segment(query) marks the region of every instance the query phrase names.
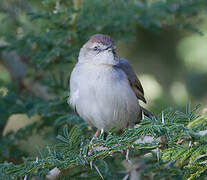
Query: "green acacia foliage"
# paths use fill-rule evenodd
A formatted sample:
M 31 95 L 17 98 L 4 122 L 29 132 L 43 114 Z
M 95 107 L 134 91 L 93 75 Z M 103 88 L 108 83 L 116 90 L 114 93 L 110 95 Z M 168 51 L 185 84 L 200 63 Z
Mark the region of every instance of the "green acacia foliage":
M 139 173 L 143 179 L 148 179 L 153 175 L 154 179 L 168 178 L 173 179 L 204 179 L 207 174 L 206 163 L 206 135 L 199 133 L 206 130 L 207 118 L 206 113 L 198 117 L 195 113 L 196 108 L 191 111 L 188 105 L 185 113 L 179 112 L 169 108 L 152 120 L 145 117 L 137 128 L 126 129 L 121 133 L 111 132 L 107 135 L 101 135 L 90 144 L 90 140 L 94 133 L 94 129 L 89 130 L 87 125 L 69 107 L 67 103 L 68 89 L 68 78 L 71 70 L 77 59 L 78 50 L 91 34 L 100 33 L 109 34 L 117 40 L 127 40 L 135 38 L 136 28 L 144 28 L 153 32 L 158 32 L 168 28 L 173 28 L 200 33 L 195 26 L 207 9 L 207 0 L 157 0 L 153 1 L 137 0 L 103 0 L 64 0 L 10 1 L 2 0 L 0 7 L 0 20 L 1 24 L 0 33 L 0 50 L 2 58 L 1 62 L 9 71 L 11 78 L 10 82 L 0 81 L 0 87 L 8 90 L 6 95 L 0 92 L 0 177 L 4 179 L 16 179 L 26 177 L 30 179 L 35 176 L 44 179 L 50 170 L 57 166 L 61 171 L 60 178 L 65 179 L 96 179 L 102 177 L 106 179 L 121 179 L 130 171 L 123 163 L 124 158 L 123 151 L 129 148 L 131 163 L 144 165 Z M 2 133 L 9 117 L 17 113 L 23 113 L 29 116 L 38 114 L 41 120 L 31 124 L 15 132 L 10 132 L 5 135 Z M 41 134 L 51 144 L 39 151 L 37 147 L 38 157 L 31 157 L 18 145 L 19 141 L 29 138 L 33 134 Z M 146 143 L 137 143 L 137 140 L 146 136 L 153 137 L 153 141 Z M 47 89 L 46 94 L 43 89 Z
M 84 173 L 88 179 L 93 179 L 102 176 L 108 179 L 118 179 L 126 174 L 121 173 L 122 168 L 119 162 L 124 160 L 123 150 L 129 149 L 132 162 L 136 158 L 144 165 L 140 171 L 140 173 L 143 179 L 148 179 L 150 175 L 154 174 L 154 179 L 168 178 L 173 179 L 182 179 L 186 178 L 193 179 L 203 179 L 207 174 L 206 164 L 207 142 L 206 135 L 200 133 L 203 127 L 199 124 L 191 128 L 186 125 L 202 119 L 207 120 L 206 114 L 198 118 L 194 113 L 197 108 L 191 111 L 187 108 L 185 113 L 175 111 L 171 108 L 166 110 L 156 118 L 152 120 L 145 117 L 137 127 L 123 130 L 125 131 L 118 135 L 115 133 L 110 133 L 105 137 L 101 135 L 91 143 L 85 134 L 88 130 L 85 123 L 80 123 L 69 130 L 67 125 L 64 126 L 62 134 L 57 136 L 59 142 L 52 146 L 45 147 L 43 152 L 39 152 L 39 158 L 23 158 L 24 163 L 17 165 L 5 162 L 1 164 L 2 176 L 6 178 L 13 177 L 22 177 L 29 175 L 28 177 L 37 176 L 43 177 L 53 168 L 58 167 L 61 171 L 60 177 L 75 178 L 79 179 Z M 147 135 L 153 137 L 153 140 L 148 142 L 140 141 L 138 144 L 137 140 L 143 138 Z

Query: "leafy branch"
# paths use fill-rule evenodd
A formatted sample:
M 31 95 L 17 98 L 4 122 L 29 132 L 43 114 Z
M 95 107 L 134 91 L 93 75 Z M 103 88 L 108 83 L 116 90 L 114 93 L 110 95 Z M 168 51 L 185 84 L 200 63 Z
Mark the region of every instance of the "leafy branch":
M 199 118 L 194 114 L 195 110 L 184 113 L 172 110 L 173 109 L 167 109 L 161 113 L 158 117 L 151 120 L 145 117 L 140 124 L 135 126 L 134 128 L 124 129 L 122 133 L 113 132 L 109 132 L 107 136 L 103 134 L 96 138 L 91 143 L 86 135 L 86 138 L 83 133 L 87 127 L 86 125 L 82 124 L 74 126 L 69 132 L 68 129 L 68 125 L 64 126 L 62 135 L 58 135 L 57 139 L 61 142 L 54 146 L 49 146 L 41 153 L 39 152 L 38 158 L 24 158 L 24 163 L 16 165 L 9 163 L 0 164 L 3 170 L 3 177 L 10 177 L 38 176 L 42 177 L 48 174 L 50 170 L 56 167 L 62 172 L 63 177 L 67 171 L 67 176 L 73 176 L 73 169 L 82 167 L 86 169 L 86 172 L 91 171 L 98 175 L 95 167 L 101 162 L 111 157 L 121 156 L 123 161 L 125 158 L 123 152 L 129 149 L 130 151 L 130 158 L 139 157 L 146 161 L 145 157 L 140 155 L 157 152 L 157 161 L 162 167 L 169 166 L 169 162 L 178 162 L 177 166 L 184 168 L 185 174 L 186 177 L 197 178 L 203 174 L 207 174 L 205 165 L 206 161 L 204 161 L 207 147 L 207 140 L 196 131 L 184 125 L 186 121 L 179 121 L 185 117 L 189 120 L 189 123 L 191 123 Z M 141 141 L 145 136 L 149 136 L 152 138 L 150 142 Z M 199 169 L 196 174 L 188 172 L 187 169 L 195 170 L 195 168 Z M 181 143 L 177 142 L 185 137 L 185 140 Z M 89 168 L 92 163 L 92 170 Z

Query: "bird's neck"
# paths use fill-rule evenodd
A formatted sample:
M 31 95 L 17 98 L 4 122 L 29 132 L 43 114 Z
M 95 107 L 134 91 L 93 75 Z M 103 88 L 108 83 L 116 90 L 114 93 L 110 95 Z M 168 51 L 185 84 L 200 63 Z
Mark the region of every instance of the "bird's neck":
M 118 64 L 120 58 L 118 56 L 110 57 L 105 58 L 107 57 L 90 58 L 90 59 L 83 58 L 79 56 L 78 61 L 79 64 L 83 64 L 87 63 L 85 64 L 98 65 L 109 66 L 113 66 Z
M 97 61 L 78 61 L 79 64 L 85 64 L 99 66 L 99 65 L 102 66 L 113 66 L 118 64 L 118 61 L 112 60 L 114 61 L 105 62 L 104 60 L 103 62 Z

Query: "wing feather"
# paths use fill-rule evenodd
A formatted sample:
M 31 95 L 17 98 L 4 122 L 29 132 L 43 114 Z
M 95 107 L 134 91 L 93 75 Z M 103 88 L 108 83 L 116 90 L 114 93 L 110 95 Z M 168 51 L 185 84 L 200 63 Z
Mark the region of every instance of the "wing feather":
M 128 60 L 122 58 L 118 61 L 120 62 L 115 66 L 123 70 L 127 76 L 130 84 L 131 86 L 131 87 L 135 93 L 137 98 L 141 100 L 145 103 L 146 103 L 146 100 L 144 96 L 144 91 L 140 81 L 139 80 L 136 75 L 135 72 L 134 72 L 132 67 Z

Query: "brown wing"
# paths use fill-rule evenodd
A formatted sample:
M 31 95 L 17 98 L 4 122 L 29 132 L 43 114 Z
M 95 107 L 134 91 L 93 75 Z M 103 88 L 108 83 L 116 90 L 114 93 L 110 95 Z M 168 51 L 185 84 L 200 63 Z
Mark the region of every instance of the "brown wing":
M 130 84 L 138 99 L 139 99 L 146 103 L 146 100 L 144 96 L 144 91 L 140 81 L 139 80 L 136 75 L 132 68 L 130 63 L 125 59 L 120 59 L 118 64 L 116 65 L 119 69 L 120 68 L 124 71 L 128 78 Z

